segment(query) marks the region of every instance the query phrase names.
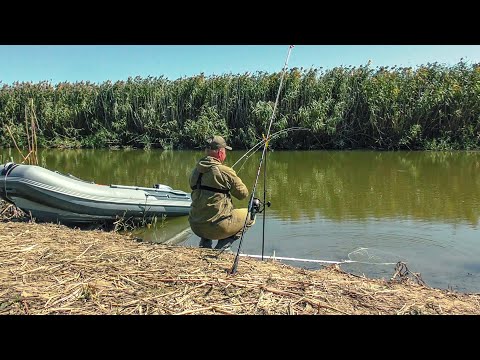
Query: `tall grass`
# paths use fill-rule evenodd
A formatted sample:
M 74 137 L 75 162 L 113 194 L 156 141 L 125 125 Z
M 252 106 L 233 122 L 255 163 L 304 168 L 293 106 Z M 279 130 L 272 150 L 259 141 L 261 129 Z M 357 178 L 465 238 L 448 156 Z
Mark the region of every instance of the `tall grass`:
M 32 99 L 25 108 L 25 130 L 24 128 L 27 144 L 28 142 L 28 151 L 25 156 L 23 152 L 19 147 L 12 132 L 12 131 L 8 125 L 5 126 L 10 136 L 12 141 L 20 155 L 23 159 L 22 163 L 26 163 L 32 165 L 38 165 L 38 155 L 37 136 L 36 134 L 38 126 L 38 121 L 36 117 L 34 106 Z
M 31 83 L 27 82 L 4 85 L 0 90 L 0 147 L 13 147 L 15 138 L 19 148 L 28 147 L 28 135 L 24 130 L 24 124 L 29 121 L 24 110 L 29 103 L 35 109 L 38 146 L 76 148 L 131 147 L 175 149 L 202 148 L 205 137 L 215 134 L 223 134 L 236 149 L 249 148 L 258 142 L 266 131 L 279 85 L 281 73 L 258 72 L 254 74 L 229 74 L 206 77 L 201 75 L 172 80 L 163 77 L 131 78 L 125 81 L 97 83 L 85 82 L 52 84 L 48 82 Z M 272 133 L 295 126 L 308 127 L 312 131 L 287 133 L 276 139 L 272 146 L 278 149 L 350 149 L 355 148 L 394 149 L 478 149 L 480 144 L 480 65 L 461 62 L 453 66 L 431 63 L 416 68 L 388 67 L 372 68 L 368 65 L 357 67 L 337 67 L 329 70 L 294 68 L 287 72 Z

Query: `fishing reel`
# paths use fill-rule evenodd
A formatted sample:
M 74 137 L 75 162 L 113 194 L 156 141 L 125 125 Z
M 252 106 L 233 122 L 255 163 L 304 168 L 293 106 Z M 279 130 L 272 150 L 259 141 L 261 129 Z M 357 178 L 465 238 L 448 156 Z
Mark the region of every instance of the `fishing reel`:
M 254 220 L 257 213 L 262 213 L 264 210 L 266 204 L 268 208 L 269 207 L 271 206 L 271 202 L 269 201 L 265 202 L 267 203 L 265 204 L 259 199 L 255 197 L 254 196 L 252 203 L 252 205 L 250 211 L 250 217 L 252 221 Z

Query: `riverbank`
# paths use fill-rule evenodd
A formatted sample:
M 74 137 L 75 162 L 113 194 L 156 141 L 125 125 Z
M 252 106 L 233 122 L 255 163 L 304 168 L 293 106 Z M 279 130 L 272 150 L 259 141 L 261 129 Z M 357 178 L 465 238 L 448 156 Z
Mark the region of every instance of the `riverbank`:
M 234 254 L 220 254 L 211 250 L 140 242 L 129 236 L 100 230 L 82 230 L 54 224 L 1 220 L 0 225 L 0 314 L 263 314 L 380 314 L 480 314 L 480 294 L 465 294 L 428 287 L 407 273 L 399 273 L 392 267 L 392 279 L 370 279 L 346 273 L 339 266 L 331 266 L 315 271 L 297 268 L 277 262 L 240 257 L 236 275 L 228 275 L 233 263 Z

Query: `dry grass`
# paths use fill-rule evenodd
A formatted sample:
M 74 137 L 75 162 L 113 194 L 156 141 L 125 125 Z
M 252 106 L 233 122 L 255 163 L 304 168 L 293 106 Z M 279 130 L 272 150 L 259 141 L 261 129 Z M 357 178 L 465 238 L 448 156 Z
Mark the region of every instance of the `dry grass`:
M 480 314 L 480 294 L 463 294 L 432 288 L 416 283 L 407 276 L 388 281 L 361 277 L 348 274 L 335 266 L 316 271 L 304 270 L 279 263 L 241 257 L 237 274 L 228 275 L 235 255 L 200 249 L 139 242 L 114 232 L 79 230 L 60 225 L 26 222 L 0 221 L 0 314 L 293 314 Z

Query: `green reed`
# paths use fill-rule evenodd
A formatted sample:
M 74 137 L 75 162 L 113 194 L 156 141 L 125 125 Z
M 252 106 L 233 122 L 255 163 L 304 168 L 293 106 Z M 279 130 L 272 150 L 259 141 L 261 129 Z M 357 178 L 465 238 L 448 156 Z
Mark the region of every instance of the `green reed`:
M 164 77 L 129 78 L 125 81 L 97 83 L 85 82 L 52 84 L 46 81 L 35 83 L 26 82 L 4 85 L 0 90 L 0 147 L 14 147 L 12 136 L 20 147 L 28 147 L 28 136 L 25 132 L 25 108 L 31 100 L 38 121 L 37 138 L 38 147 L 76 148 L 138 147 L 142 148 L 185 149 L 201 148 L 205 138 L 215 133 L 223 135 L 238 149 L 249 148 L 258 142 L 267 130 L 282 73 L 251 73 L 208 76 L 201 75 L 171 80 Z M 304 69 L 293 68 L 287 72 L 276 115 L 271 131 L 274 132 L 294 126 L 309 127 L 310 132 L 286 133 L 271 145 L 277 149 L 349 149 L 364 148 L 394 150 L 399 149 L 479 149 L 480 134 L 480 65 L 461 62 L 451 67 L 433 62 L 416 68 L 394 67 L 347 66 L 330 69 L 316 68 Z

